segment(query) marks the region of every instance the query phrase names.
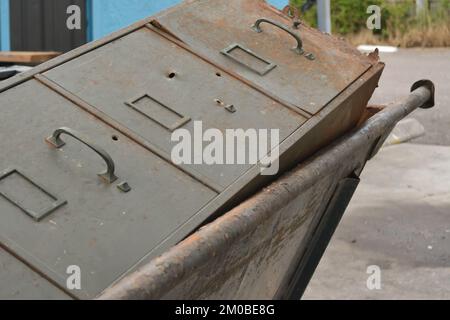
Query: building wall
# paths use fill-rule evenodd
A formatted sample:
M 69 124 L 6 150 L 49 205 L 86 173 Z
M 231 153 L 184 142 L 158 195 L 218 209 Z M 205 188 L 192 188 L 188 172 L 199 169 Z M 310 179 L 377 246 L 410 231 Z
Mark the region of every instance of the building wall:
M 0 50 L 2 50 L 6 51 L 10 49 L 10 44 L 9 25 L 10 21 L 9 16 L 9 0 L 0 0 Z
M 127 26 L 138 20 L 142 19 L 181 2 L 181 0 L 95 0 L 87 0 L 90 4 L 90 13 L 89 13 L 92 23 L 90 26 L 89 35 L 89 40 L 95 40 L 115 31 Z M 268 0 L 269 3 L 279 8 L 283 8 L 288 2 L 288 0 Z
M 129 25 L 136 21 L 144 18 L 181 2 L 181 0 L 87 0 L 87 10 L 86 14 L 88 19 L 88 41 L 96 40 L 106 35 Z M 9 3 L 10 0 L 0 0 L 0 50 L 10 50 Z M 271 4 L 279 8 L 283 8 L 288 2 L 288 0 L 266 0 Z
M 89 33 L 90 35 L 89 40 L 95 40 L 131 24 L 136 21 L 144 18 L 178 3 L 178 0 L 156 0 L 151 1 L 145 0 L 88 0 L 90 3 L 90 11 L 91 23 Z

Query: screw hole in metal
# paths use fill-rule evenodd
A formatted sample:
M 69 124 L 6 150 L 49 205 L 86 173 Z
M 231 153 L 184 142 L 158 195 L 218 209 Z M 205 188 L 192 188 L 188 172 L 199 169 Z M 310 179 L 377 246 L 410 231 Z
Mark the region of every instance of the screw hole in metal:
M 170 79 L 171 79 L 175 78 L 176 74 L 175 72 L 171 72 L 166 76 Z
M 113 135 L 112 138 L 113 141 L 119 141 L 119 137 L 117 135 Z

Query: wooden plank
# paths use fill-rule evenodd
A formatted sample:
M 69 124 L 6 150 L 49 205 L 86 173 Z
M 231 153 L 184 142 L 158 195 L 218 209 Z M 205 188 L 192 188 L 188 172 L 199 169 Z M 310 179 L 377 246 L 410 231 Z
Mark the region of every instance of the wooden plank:
M 6 63 L 29 64 L 39 64 L 43 62 L 47 61 L 61 54 L 62 53 L 56 52 L 36 52 L 14 51 L 0 51 L 0 62 Z

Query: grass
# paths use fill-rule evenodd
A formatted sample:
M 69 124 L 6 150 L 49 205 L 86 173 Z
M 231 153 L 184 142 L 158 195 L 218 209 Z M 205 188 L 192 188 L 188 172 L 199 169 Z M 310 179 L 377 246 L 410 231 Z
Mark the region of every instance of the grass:
M 450 47 L 450 27 L 448 23 L 435 23 L 428 26 L 419 26 L 421 27 L 414 26 L 403 32 L 394 32 L 390 33 L 386 36 L 382 36 L 375 34 L 369 30 L 362 30 L 354 34 L 348 34 L 344 36 L 348 41 L 354 45 L 365 44 L 369 44 L 373 45 L 382 44 L 408 48 L 413 47 Z
M 415 8 L 415 0 L 404 0 L 400 1 L 386 0 L 331 0 L 331 4 L 333 33 L 346 37 L 352 43 L 356 45 L 361 44 L 384 44 L 402 47 L 443 47 L 450 46 L 450 0 L 433 0 L 432 10 L 426 10 L 421 15 L 416 15 Z M 372 4 L 379 5 L 382 10 L 382 29 L 371 31 L 366 28 L 366 21 L 369 16 L 366 12 L 367 7 Z M 309 24 L 316 27 L 316 12 L 315 8 L 306 13 L 303 19 Z M 305 1 L 301 0 L 290 0 L 293 5 L 299 6 Z

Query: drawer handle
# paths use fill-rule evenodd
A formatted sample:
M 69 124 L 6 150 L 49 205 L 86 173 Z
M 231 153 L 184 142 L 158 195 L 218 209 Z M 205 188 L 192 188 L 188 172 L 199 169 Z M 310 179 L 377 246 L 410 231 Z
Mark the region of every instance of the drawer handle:
M 303 54 L 304 52 L 303 47 L 303 43 L 301 39 L 297 34 L 290 30 L 289 29 L 288 27 L 277 22 L 266 18 L 260 18 L 262 19 L 258 19 L 252 27 L 252 28 L 255 32 L 259 33 L 263 32 L 260 26 L 262 23 L 266 23 L 271 24 L 285 31 L 295 38 L 297 42 L 297 47 L 293 50 L 299 54 Z
M 255 32 L 259 33 L 263 32 L 260 26 L 263 23 L 267 23 L 275 26 L 285 31 L 295 38 L 297 42 L 297 47 L 292 49 L 299 55 L 304 55 L 307 59 L 311 60 L 315 60 L 315 58 L 314 54 L 310 53 L 305 53 L 305 52 L 303 48 L 303 43 L 299 35 L 298 35 L 292 31 L 286 26 L 282 24 L 272 20 L 265 18 L 261 18 L 256 21 L 252 28 Z
M 107 168 L 106 172 L 99 173 L 98 176 L 104 180 L 108 183 L 112 183 L 118 179 L 114 174 L 115 168 L 114 162 L 108 153 L 102 148 L 90 142 L 86 139 L 81 137 L 81 135 L 76 131 L 72 129 L 66 127 L 62 127 L 54 131 L 51 137 L 46 138 L 46 141 L 52 146 L 58 149 L 64 146 L 65 142 L 59 137 L 63 134 L 69 135 L 82 143 L 87 146 L 94 151 L 106 162 Z

